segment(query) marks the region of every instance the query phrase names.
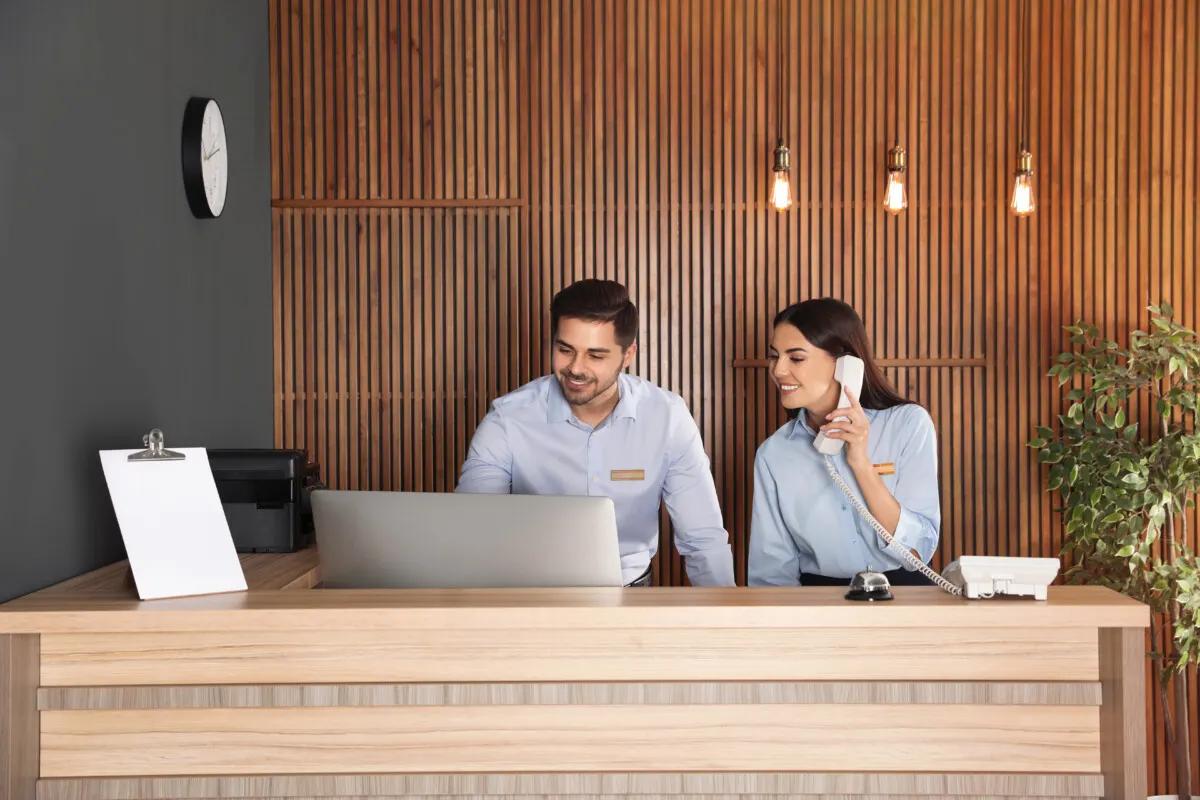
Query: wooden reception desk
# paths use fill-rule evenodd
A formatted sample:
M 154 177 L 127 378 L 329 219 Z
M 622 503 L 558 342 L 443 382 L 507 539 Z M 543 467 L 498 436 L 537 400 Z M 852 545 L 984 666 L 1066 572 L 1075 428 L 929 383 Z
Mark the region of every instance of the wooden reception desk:
M 1053 587 L 1048 601 L 963 601 L 931 588 L 899 588 L 891 604 L 844 602 L 839 589 L 316 590 L 316 557 L 306 553 L 244 557 L 251 592 L 139 603 L 120 564 L 0 606 L 0 709 L 7 721 L 0 734 L 0 799 L 432 797 L 540 798 L 925 797 L 1145 797 L 1144 634 L 1148 609 L 1105 588 Z

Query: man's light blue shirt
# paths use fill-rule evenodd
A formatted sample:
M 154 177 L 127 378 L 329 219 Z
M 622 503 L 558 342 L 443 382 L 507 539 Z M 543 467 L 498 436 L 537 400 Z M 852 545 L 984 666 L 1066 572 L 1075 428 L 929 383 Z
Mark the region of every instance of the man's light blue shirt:
M 697 425 L 681 397 L 636 377 L 622 373 L 619 377 L 620 400 L 611 415 L 594 428 L 576 418 L 553 375 L 537 379 L 496 400 L 474 434 L 457 488 L 458 492 L 607 496 L 614 500 L 624 581 L 632 581 L 645 571 L 658 546 L 660 503 L 665 503 L 674 525 L 676 549 L 684 556 L 690 583 L 699 586 L 734 586 L 732 555 L 707 457 Z
M 827 473 L 822 456 L 813 446 L 814 435 L 803 410 L 762 444 L 755 459 L 755 483 L 748 568 L 749 585 L 799 585 L 801 572 L 848 579 L 865 568 L 883 571 L 910 567 L 897 553 L 914 548 L 926 563 L 931 558 L 939 540 L 940 516 L 935 428 L 929 414 L 919 405 L 909 404 L 882 410 L 864 410 L 869 422 L 868 451 L 872 464 L 894 464 L 895 474 L 880 477 L 902 509 L 892 545 L 886 546 L 876 532 L 863 521 Z M 838 471 L 860 500 L 865 501 L 843 451 L 832 458 Z

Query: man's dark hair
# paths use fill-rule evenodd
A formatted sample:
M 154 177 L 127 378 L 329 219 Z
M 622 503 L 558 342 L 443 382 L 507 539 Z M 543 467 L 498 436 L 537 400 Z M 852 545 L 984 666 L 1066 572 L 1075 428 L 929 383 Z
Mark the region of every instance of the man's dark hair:
M 560 319 L 574 318 L 592 322 L 612 322 L 615 328 L 615 336 L 622 349 L 627 349 L 636 339 L 638 328 L 638 313 L 625 287 L 616 281 L 593 279 L 585 279 L 574 283 L 558 292 L 554 297 L 551 304 L 552 335 L 556 335 Z

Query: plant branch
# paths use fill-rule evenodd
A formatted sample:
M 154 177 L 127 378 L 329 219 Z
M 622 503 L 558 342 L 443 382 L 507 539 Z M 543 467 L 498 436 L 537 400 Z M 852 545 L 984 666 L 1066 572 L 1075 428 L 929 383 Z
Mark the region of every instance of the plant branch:
M 1164 648 L 1160 649 L 1158 639 L 1158 629 L 1153 618 L 1150 626 L 1151 650 L 1157 688 L 1156 695 L 1158 699 L 1170 748 L 1175 752 L 1175 732 L 1170 707 L 1168 703 L 1164 678 L 1168 670 L 1168 655 Z
M 1174 697 L 1176 706 L 1178 727 L 1173 748 L 1176 760 L 1177 776 L 1177 793 L 1180 800 L 1191 800 L 1191 757 L 1190 734 L 1186 709 L 1188 691 L 1186 670 L 1177 670 L 1173 677 Z

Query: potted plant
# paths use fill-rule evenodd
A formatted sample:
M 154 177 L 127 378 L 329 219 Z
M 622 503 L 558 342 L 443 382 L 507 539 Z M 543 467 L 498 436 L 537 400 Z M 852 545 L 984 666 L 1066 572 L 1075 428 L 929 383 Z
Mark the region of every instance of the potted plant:
M 1157 681 L 1156 696 L 1175 761 L 1179 798 L 1191 798 L 1192 772 L 1187 679 L 1187 667 L 1200 661 L 1200 564 L 1188 544 L 1188 509 L 1194 507 L 1200 480 L 1200 435 L 1195 427 L 1200 398 L 1200 338 L 1195 331 L 1174 321 L 1170 305 L 1150 306 L 1150 329 L 1131 332 L 1128 348 L 1102 336 L 1096 326 L 1080 323 L 1066 327 L 1073 349 L 1058 356 L 1049 373 L 1061 387 L 1069 384 L 1067 411 L 1058 417 L 1058 431 L 1040 426 L 1029 445 L 1038 450 L 1039 461 L 1049 466 L 1048 490 L 1060 492 L 1064 534 L 1062 554 L 1070 565 L 1065 574 L 1067 581 L 1106 586 L 1147 604 L 1152 610 L 1150 653 Z

